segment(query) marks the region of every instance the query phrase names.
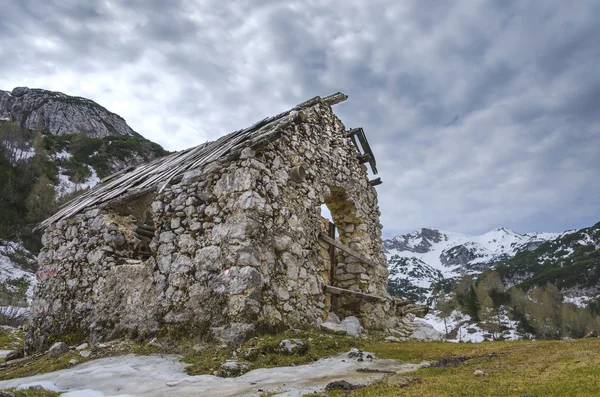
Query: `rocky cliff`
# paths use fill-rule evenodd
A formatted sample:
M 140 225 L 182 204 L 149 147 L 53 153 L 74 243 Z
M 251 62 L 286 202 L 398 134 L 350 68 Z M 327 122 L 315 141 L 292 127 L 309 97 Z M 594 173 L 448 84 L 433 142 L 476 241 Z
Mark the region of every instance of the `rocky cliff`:
M 0 119 L 18 122 L 22 128 L 34 130 L 46 130 L 55 135 L 81 134 L 87 137 L 100 138 L 111 136 L 140 136 L 134 130 L 130 128 L 122 117 L 109 111 L 93 101 L 85 98 L 71 96 L 58 92 L 49 91 L 41 89 L 30 89 L 26 87 L 18 87 L 9 92 L 0 90 Z

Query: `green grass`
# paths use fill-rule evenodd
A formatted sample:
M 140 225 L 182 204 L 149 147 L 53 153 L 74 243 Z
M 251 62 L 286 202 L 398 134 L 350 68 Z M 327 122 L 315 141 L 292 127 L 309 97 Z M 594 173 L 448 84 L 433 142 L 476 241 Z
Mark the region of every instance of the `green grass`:
M 332 392 L 320 395 L 329 397 L 438 396 L 450 397 L 459 396 L 479 396 L 512 397 L 527 394 L 538 397 L 591 396 L 600 396 L 600 357 L 597 353 L 600 349 L 600 338 L 569 341 L 552 341 L 490 342 L 477 344 L 425 343 L 412 342 L 392 345 L 376 343 L 368 345 L 366 349 L 372 351 L 380 358 L 392 358 L 415 363 L 443 358 L 469 357 L 464 363 L 442 367 L 424 368 L 408 374 L 401 374 L 389 376 L 370 386 L 356 390 L 350 393 Z M 484 376 L 474 376 L 476 369 L 484 372 Z
M 12 350 L 20 348 L 23 344 L 23 331 L 17 330 L 8 329 L 0 326 L 0 350 Z
M 183 361 L 191 365 L 186 368 L 186 372 L 191 375 L 210 374 L 217 370 L 222 362 L 233 357 L 237 358 L 247 363 L 250 370 L 261 368 L 266 368 L 301 365 L 315 361 L 321 358 L 342 353 L 349 350 L 353 347 L 362 347 L 364 341 L 344 336 L 334 336 L 326 333 L 306 331 L 293 333 L 289 331 L 273 335 L 267 335 L 250 339 L 237 349 L 229 348 L 220 348 L 212 344 L 197 344 L 193 346 L 183 344 L 184 354 Z M 279 343 L 285 339 L 300 339 L 306 343 L 307 347 L 306 351 L 292 355 L 282 354 L 279 349 Z
M 421 342 L 387 343 L 382 341 L 382 335 L 371 334 L 369 340 L 335 336 L 318 332 L 288 332 L 252 338 L 237 349 L 222 347 L 215 343 L 199 343 L 193 340 L 162 338 L 152 344 L 126 341 L 111 343 L 105 348 L 94 348 L 90 357 L 85 360 L 73 350 L 58 358 L 43 357 L 22 367 L 4 369 L 0 371 L 0 380 L 48 372 L 70 367 L 69 360 L 74 357 L 81 362 L 96 358 L 134 353 L 143 355 L 157 353 L 178 353 L 184 356 L 183 361 L 190 364 L 185 370 L 191 375 L 213 373 L 225 359 L 237 358 L 249 364 L 250 369 L 300 365 L 347 351 L 353 347 L 374 353 L 379 359 L 394 359 L 402 363 L 443 362 L 448 364 L 420 369 L 414 372 L 387 376 L 373 385 L 349 392 L 329 392 L 318 395 L 330 397 L 437 396 L 449 397 L 464 396 L 479 396 L 512 397 L 527 394 L 538 397 L 571 396 L 591 397 L 600 395 L 600 338 L 583 339 L 571 341 L 535 341 L 467 343 Z M 289 338 L 302 339 L 309 346 L 303 354 L 290 355 L 282 354 L 278 348 L 281 340 Z M 476 369 L 484 372 L 484 376 L 474 376 Z M 42 396 L 55 394 L 37 394 Z
M 21 390 L 9 389 L 1 390 L 1 391 L 8 392 L 12 393 L 15 397 L 56 397 L 60 395 L 59 393 L 45 390 L 31 389 Z

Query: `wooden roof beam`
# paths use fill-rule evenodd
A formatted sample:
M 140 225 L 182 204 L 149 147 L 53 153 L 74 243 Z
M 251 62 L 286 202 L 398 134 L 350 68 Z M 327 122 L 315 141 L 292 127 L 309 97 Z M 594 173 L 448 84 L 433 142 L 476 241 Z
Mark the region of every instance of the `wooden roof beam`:
M 340 103 L 344 102 L 348 99 L 347 95 L 340 92 L 336 93 L 322 98 L 323 101 L 330 106 L 333 106 Z

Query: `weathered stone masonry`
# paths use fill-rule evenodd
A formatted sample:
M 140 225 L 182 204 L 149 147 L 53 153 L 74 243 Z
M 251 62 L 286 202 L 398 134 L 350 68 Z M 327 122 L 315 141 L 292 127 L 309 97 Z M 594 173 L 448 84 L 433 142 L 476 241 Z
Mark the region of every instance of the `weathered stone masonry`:
M 390 328 L 394 326 L 394 302 L 387 293 L 387 270 L 382 244 L 376 191 L 368 182 L 367 167 L 356 158 L 360 155 L 341 121 L 335 116 L 328 102 L 318 97 L 253 130 L 267 132 L 206 163 L 170 174 L 167 182 L 129 190 L 120 198 L 84 207 L 85 201 L 73 203 L 81 209 L 49 220 L 43 239 L 44 247 L 38 258 L 45 274 L 36 289 L 27 341 L 34 349 L 71 333 L 87 334 L 92 342 L 124 335 L 147 336 L 170 330 L 236 342 L 257 331 L 291 327 L 316 328 L 331 311 L 341 315 L 357 315 L 367 328 Z M 318 237 L 324 231 L 320 210 L 322 203 L 327 203 L 338 229 L 339 241 L 370 260 L 368 265 L 338 249 L 334 270 L 326 253 L 329 246 Z M 370 301 L 353 294 L 333 298 L 325 289 L 326 284 L 381 297 Z

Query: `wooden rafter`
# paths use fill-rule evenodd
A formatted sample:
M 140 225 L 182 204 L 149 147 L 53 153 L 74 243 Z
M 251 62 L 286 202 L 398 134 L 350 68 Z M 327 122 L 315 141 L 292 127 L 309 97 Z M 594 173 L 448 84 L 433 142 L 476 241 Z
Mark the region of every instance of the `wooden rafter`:
M 319 233 L 319 238 L 329 244 L 337 248 L 359 260 L 364 263 L 374 267 L 378 266 L 374 262 L 357 252 L 353 250 L 347 246 L 332 238 L 328 236 L 323 233 Z

